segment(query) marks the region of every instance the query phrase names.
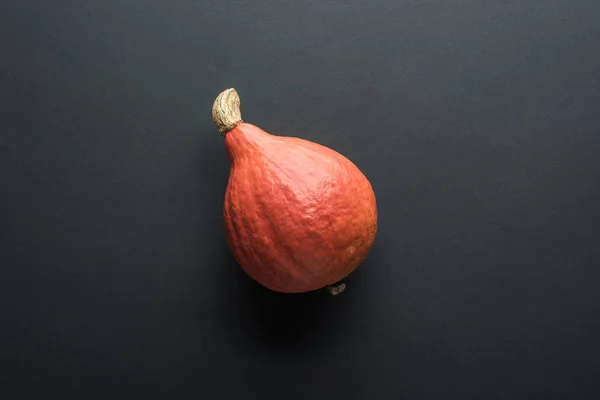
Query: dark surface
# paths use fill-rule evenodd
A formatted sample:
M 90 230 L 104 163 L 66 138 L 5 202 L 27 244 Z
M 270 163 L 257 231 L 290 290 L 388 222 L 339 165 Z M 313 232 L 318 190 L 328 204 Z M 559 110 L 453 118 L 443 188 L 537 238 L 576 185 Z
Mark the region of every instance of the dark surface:
M 221 399 L 599 399 L 600 363 L 600 2 L 594 0 L 480 1 L 146 1 L 19 1 L 0 3 L 1 216 L 0 291 L 1 398 L 6 399 Z M 214 96 L 231 85 L 241 93 L 244 119 L 276 134 L 303 137 L 332 147 L 352 159 L 370 179 L 378 197 L 381 228 L 367 262 L 348 281 L 348 291 L 336 298 L 321 292 L 304 295 L 280 295 L 261 288 L 239 271 L 226 246 L 220 213 L 230 165 L 220 137 L 209 116 Z

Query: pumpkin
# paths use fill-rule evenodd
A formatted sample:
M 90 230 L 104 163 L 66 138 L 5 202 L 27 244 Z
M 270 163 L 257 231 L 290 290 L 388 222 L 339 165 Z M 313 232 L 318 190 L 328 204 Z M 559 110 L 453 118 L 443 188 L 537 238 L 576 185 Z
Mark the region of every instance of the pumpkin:
M 341 281 L 358 267 L 367 256 L 375 240 L 378 216 L 375 195 L 371 185 L 362 172 L 348 159 L 330 148 L 299 138 L 273 135 L 254 125 L 242 121 L 238 93 L 232 88 L 220 93 L 213 104 L 213 120 L 223 137 L 231 164 L 223 211 L 226 239 L 236 261 L 249 276 L 267 288 L 277 292 L 302 293 L 327 287 L 332 294 L 337 294 L 344 290 L 345 284 Z

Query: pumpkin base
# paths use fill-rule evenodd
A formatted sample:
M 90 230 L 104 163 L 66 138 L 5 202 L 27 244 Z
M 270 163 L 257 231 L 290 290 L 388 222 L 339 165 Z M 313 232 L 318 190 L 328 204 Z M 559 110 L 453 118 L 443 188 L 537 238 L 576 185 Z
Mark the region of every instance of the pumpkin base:
M 327 286 L 327 288 L 330 294 L 334 296 L 337 295 L 341 294 L 345 289 L 346 288 L 346 284 L 342 281 L 341 281 L 334 284 Z

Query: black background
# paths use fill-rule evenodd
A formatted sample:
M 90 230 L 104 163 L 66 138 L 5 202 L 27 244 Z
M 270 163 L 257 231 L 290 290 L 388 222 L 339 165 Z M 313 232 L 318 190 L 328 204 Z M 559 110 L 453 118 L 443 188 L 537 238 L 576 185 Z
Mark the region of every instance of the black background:
M 1 126 L 0 148 L 1 218 L 1 389 L 4 398 L 135 399 L 140 398 L 361 399 L 581 399 L 599 399 L 600 272 L 600 2 L 593 0 L 470 1 L 466 0 L 228 1 L 177 0 L 83 1 L 4 0 L 0 6 Z M 243 275 L 225 244 L 221 213 L 230 162 L 209 114 L 215 95 L 231 85 L 240 91 L 244 119 L 276 135 L 299 136 L 330 146 L 353 160 L 371 181 L 378 197 L 381 227 L 369 259 L 349 278 L 346 293 L 334 298 L 323 292 L 287 296 L 267 291 Z

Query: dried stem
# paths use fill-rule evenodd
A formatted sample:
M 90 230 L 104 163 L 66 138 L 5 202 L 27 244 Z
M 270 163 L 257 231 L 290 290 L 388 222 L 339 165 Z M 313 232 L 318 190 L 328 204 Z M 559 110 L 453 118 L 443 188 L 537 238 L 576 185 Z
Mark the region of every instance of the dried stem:
M 226 134 L 238 125 L 243 122 L 241 118 L 240 101 L 239 95 L 234 88 L 230 88 L 219 94 L 215 100 L 212 111 L 212 118 L 223 138 Z

